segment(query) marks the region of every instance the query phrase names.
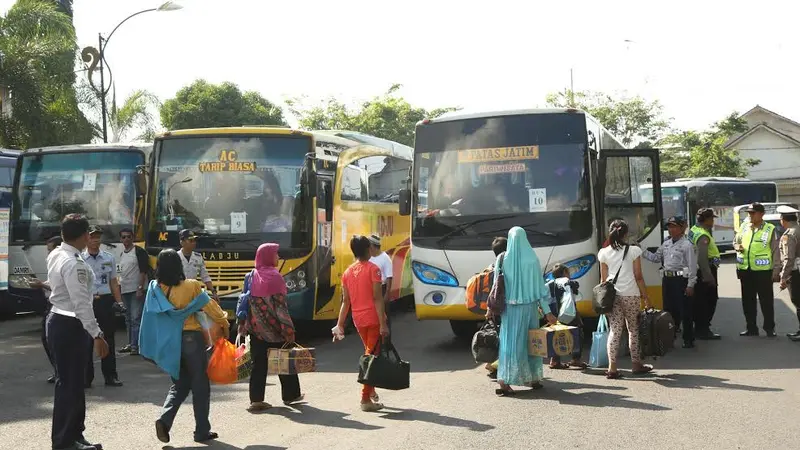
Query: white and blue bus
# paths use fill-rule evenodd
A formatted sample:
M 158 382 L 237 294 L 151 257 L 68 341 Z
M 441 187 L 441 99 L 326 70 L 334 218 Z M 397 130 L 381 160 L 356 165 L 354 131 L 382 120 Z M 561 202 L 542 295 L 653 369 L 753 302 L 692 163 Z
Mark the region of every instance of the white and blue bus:
M 15 150 L 0 149 L 0 315 L 9 315 L 19 312 L 26 312 L 15 302 L 11 301 L 8 291 L 8 253 L 9 231 L 12 201 L 12 190 L 17 161 L 20 152 Z

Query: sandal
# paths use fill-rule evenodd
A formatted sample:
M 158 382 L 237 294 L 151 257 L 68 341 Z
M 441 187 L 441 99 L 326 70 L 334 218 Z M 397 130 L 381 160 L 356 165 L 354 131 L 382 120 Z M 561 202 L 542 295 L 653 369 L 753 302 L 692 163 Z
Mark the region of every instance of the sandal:
M 543 388 L 544 386 L 539 382 L 533 382 L 535 383 L 530 383 L 528 386 L 533 390 L 538 390 Z
M 620 379 L 622 378 L 622 374 L 618 371 L 610 372 L 611 371 L 606 371 L 605 374 L 606 378 L 609 379 Z
M 516 391 L 510 389 L 506 389 L 498 388 L 500 389 L 495 389 L 495 393 L 496 395 L 501 397 L 512 396 L 516 395 Z
M 553 364 L 549 365 L 550 369 L 557 370 L 562 370 L 569 369 L 570 367 L 570 365 L 565 363 L 556 363 L 558 364 Z
M 583 370 L 584 370 L 588 368 L 588 364 L 584 362 L 574 361 L 569 363 L 570 368 L 577 368 Z
M 638 369 L 632 370 L 633 375 L 634 374 L 645 374 L 650 372 L 653 370 L 653 366 L 645 364 Z
M 264 411 L 273 407 L 269 403 L 263 402 L 254 402 L 250 404 L 250 405 L 247 409 L 247 411 L 252 413 Z
M 292 404 L 298 403 L 303 401 L 305 396 L 303 393 L 296 398 L 292 400 L 286 401 L 284 401 L 284 405 L 289 406 L 294 405 Z

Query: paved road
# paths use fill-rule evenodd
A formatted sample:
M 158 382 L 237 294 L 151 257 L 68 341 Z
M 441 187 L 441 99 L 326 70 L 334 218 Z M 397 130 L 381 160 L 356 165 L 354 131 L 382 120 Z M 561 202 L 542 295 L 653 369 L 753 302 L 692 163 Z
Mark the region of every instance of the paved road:
M 336 345 L 318 340 L 319 372 L 300 378 L 309 403 L 294 408 L 278 407 L 256 416 L 245 412 L 248 401 L 246 384 L 213 388 L 212 423 L 222 438 L 209 446 L 193 443 L 191 406 L 182 409 L 173 431 L 172 449 L 268 450 L 273 449 L 395 449 L 580 448 L 729 449 L 742 448 L 785 449 L 797 447 L 800 394 L 800 345 L 786 339 L 742 338 L 737 335 L 743 327 L 737 282 L 731 265 L 725 265 L 721 272 L 723 297 L 714 326 L 726 336 L 721 342 L 703 343 L 695 350 L 679 350 L 656 362 L 656 372 L 651 376 L 610 381 L 597 374 L 546 370 L 546 388 L 517 398 L 497 398 L 483 368 L 471 361 L 467 345 L 452 338 L 447 323 L 418 322 L 409 313 L 396 320 L 394 327 L 400 353 L 413 363 L 412 390 L 380 393 L 390 409 L 378 414 L 361 413 L 357 406 L 359 397 L 354 368 L 361 349 L 355 335 Z M 36 318 L 0 322 L 0 448 L 48 449 L 53 387 L 44 383 L 49 370 L 39 344 Z M 154 437 L 153 423 L 169 384 L 167 377 L 139 358 L 120 357 L 120 375 L 127 385 L 119 390 L 98 386 L 89 391 L 88 436 L 104 443 L 106 449 L 146 449 L 163 447 Z M 797 328 L 785 291 L 776 303 L 778 330 L 782 335 Z M 278 386 L 268 386 L 268 401 L 279 403 Z

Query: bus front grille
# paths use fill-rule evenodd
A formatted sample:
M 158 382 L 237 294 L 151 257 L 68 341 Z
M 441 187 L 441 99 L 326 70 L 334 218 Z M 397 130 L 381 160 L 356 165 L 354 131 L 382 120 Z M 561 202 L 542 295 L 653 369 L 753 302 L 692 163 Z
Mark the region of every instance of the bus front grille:
M 252 264 L 231 266 L 216 266 L 206 262 L 208 272 L 212 280 L 213 285 L 217 290 L 218 295 L 223 296 L 230 294 L 237 293 L 241 291 L 245 276 L 252 268 Z

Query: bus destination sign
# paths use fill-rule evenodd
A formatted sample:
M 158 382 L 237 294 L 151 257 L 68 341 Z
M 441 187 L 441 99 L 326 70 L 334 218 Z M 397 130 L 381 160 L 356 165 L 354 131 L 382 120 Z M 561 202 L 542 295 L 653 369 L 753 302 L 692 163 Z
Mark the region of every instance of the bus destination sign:
M 222 150 L 219 155 L 217 161 L 209 162 L 200 162 L 198 168 L 201 173 L 211 172 L 242 172 L 251 173 L 256 171 L 256 165 L 255 161 L 239 161 L 237 150 Z

